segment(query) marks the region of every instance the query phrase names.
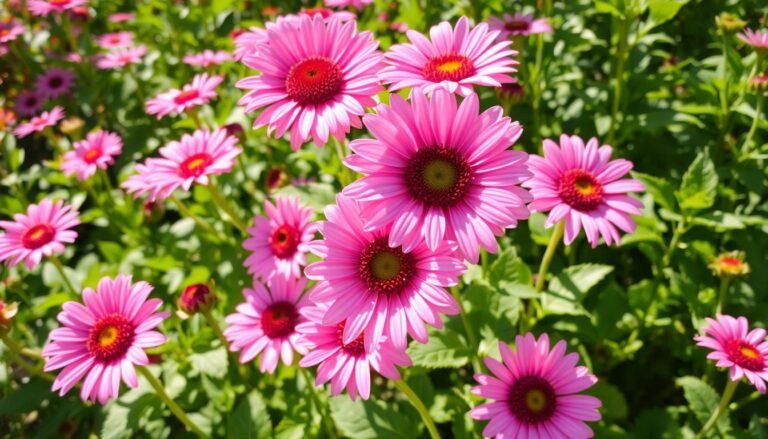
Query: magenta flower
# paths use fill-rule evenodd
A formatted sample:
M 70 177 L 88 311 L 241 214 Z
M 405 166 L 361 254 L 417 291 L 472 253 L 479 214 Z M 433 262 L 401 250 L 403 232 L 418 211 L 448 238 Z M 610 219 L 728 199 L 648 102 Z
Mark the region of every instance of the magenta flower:
M 357 10 L 361 10 L 367 5 L 373 3 L 373 0 L 325 0 L 324 2 L 325 6 L 330 7 L 337 7 L 341 8 L 352 7 L 356 8 Z
M 301 269 L 306 263 L 306 255 L 309 243 L 313 238 L 317 229 L 315 225 L 311 223 L 312 209 L 301 206 L 297 197 L 292 199 L 278 197 L 274 206 L 270 201 L 265 201 L 265 209 L 267 216 L 256 216 L 255 221 L 255 226 L 247 229 L 250 237 L 243 242 L 243 248 L 251 252 L 250 256 L 245 260 L 244 265 L 248 268 L 248 272 L 265 281 L 269 281 L 275 274 L 287 278 L 297 278 L 301 276 Z
M 304 308 L 301 313 L 310 321 L 297 325 L 297 330 L 311 346 L 311 350 L 299 363 L 300 367 L 311 367 L 319 364 L 315 384 L 319 386 L 331 380 L 331 395 L 338 395 L 346 388 L 352 400 L 356 400 L 358 394 L 363 399 L 369 399 L 371 382 L 370 369 L 374 370 L 386 378 L 394 380 L 401 379 L 397 366 L 406 367 L 411 365 L 411 361 L 404 350 L 395 349 L 384 336 L 378 344 L 366 349 L 363 334 L 347 343 L 343 341 L 342 335 L 345 331 L 345 322 L 332 325 L 323 325 L 324 316 L 327 311 L 327 303 Z
M 473 85 L 497 87 L 514 79 L 508 74 L 517 71 L 513 66 L 518 63 L 512 58 L 518 53 L 509 48 L 510 41 L 496 42 L 499 31 L 490 31 L 486 23 L 480 23 L 471 30 L 467 17 L 460 17 L 454 28 L 446 21 L 430 28 L 431 41 L 421 34 L 410 29 L 406 33 L 411 43 L 393 45 L 385 55 L 387 65 L 378 76 L 384 83 L 390 85 L 390 91 L 395 91 L 409 87 L 422 88 L 428 93 L 438 89 L 444 89 L 467 97 L 474 92 Z
M 117 134 L 106 131 L 99 130 L 88 134 L 86 139 L 73 143 L 74 150 L 65 153 L 61 167 L 62 171 L 68 176 L 77 174 L 77 180 L 85 180 L 96 173 L 97 169 L 105 169 L 114 163 L 114 157 L 121 154 L 123 145 L 122 139 Z
M 243 151 L 236 146 L 237 138 L 227 135 L 224 129 L 218 129 L 212 132 L 205 130 L 197 130 L 192 135 L 184 134 L 180 141 L 173 141 L 159 150 L 161 158 L 150 158 L 135 167 L 139 173 L 128 178 L 121 186 L 136 197 L 146 192 L 150 192 L 150 201 L 157 199 L 164 199 L 171 195 L 174 190 L 181 187 L 184 191 L 188 191 L 193 183 L 207 185 L 209 181 L 209 176 L 222 174 L 230 171 L 234 165 L 235 158 Z
M 29 270 L 38 265 L 43 257 L 64 252 L 64 244 L 74 243 L 78 233 L 70 229 L 80 224 L 78 213 L 72 206 L 66 205 L 61 201 L 52 201 L 44 198 L 39 204 L 32 204 L 28 206 L 26 215 L 19 213 L 13 216 L 14 221 L 0 221 L 0 226 L 5 231 L 0 236 L 0 261 L 7 261 L 11 268 L 23 260 Z
M 354 21 L 343 22 L 334 16 L 326 23 L 320 15 L 303 16 L 295 20 L 281 20 L 266 29 L 268 41 L 259 45 L 254 56 L 246 56 L 243 61 L 248 67 L 259 70 L 261 74 L 241 79 L 236 86 L 249 91 L 240 101 L 248 113 L 263 109 L 254 122 L 254 128 L 268 126 L 268 134 L 281 138 L 289 129 L 291 145 L 295 151 L 311 137 L 319 147 L 327 142 L 330 134 L 340 140 L 354 127 L 361 127 L 359 117 L 364 114 L 364 108 L 375 105 L 374 97 L 382 89 L 376 76 L 380 67 L 381 56 L 377 49 L 378 43 L 369 32 L 358 33 Z
M 109 50 L 129 47 L 133 45 L 134 33 L 127 31 L 121 31 L 101 35 L 96 38 L 96 42 L 101 48 Z
M 327 23 L 333 16 L 343 21 L 356 20 L 356 17 L 354 13 L 347 11 L 335 11 L 327 8 L 319 7 L 312 7 L 310 8 L 304 8 L 299 11 L 297 15 L 290 14 L 282 17 L 285 18 L 297 18 L 302 15 L 307 15 L 311 17 L 319 14 Z
M 253 56 L 257 55 L 259 45 L 266 43 L 268 40 L 267 31 L 258 27 L 250 27 L 249 30 L 241 33 L 234 38 L 235 49 L 233 55 L 234 60 L 239 61 L 249 55 Z M 269 26 L 271 23 L 267 23 Z
M 160 94 L 155 98 L 147 100 L 146 105 L 146 112 L 151 115 L 156 114 L 158 120 L 171 113 L 182 113 L 188 109 L 207 104 L 212 99 L 218 96 L 215 90 L 218 85 L 223 81 L 224 77 L 215 75 L 213 76 L 204 73 L 195 75 L 191 84 L 184 85 L 181 90 L 177 89 L 172 89 L 166 92 Z
M 25 29 L 24 25 L 17 20 L 13 18 L 7 18 L 5 19 L 0 19 L 0 44 L 5 44 L 10 42 L 14 40 L 24 33 Z
M 88 2 L 85 0 L 30 0 L 27 4 L 28 9 L 33 15 L 42 16 L 52 13 L 61 13 L 79 6 L 85 5 Z
M 80 394 L 82 400 L 99 401 L 102 405 L 119 396 L 120 381 L 133 388 L 139 386 L 135 366 L 150 364 L 144 349 L 163 345 L 167 337 L 154 329 L 168 317 L 168 312 L 155 312 L 163 304 L 160 299 L 147 299 L 153 287 L 145 282 L 132 283 L 131 275 L 118 275 L 114 280 L 107 277 L 101 279 L 95 291 L 86 287 L 82 294 L 85 305 L 72 301 L 64 303 L 63 310 L 57 317 L 63 326 L 50 332 L 50 343 L 41 352 L 46 359 L 45 372 L 64 368 L 54 381 L 52 390 L 64 395 L 85 376 Z
M 366 176 L 343 189 L 345 194 L 362 203 L 366 231 L 393 224 L 389 239 L 390 246 L 403 246 L 403 251 L 409 253 L 425 239 L 428 249 L 436 250 L 444 239 L 458 242 L 462 255 L 473 263 L 478 261 L 480 246 L 494 253 L 498 247 L 494 236 L 502 236 L 505 228 L 515 227 L 518 220 L 527 218 L 529 214 L 525 204 L 531 197 L 517 185 L 530 176 L 526 166 L 527 154 L 507 149 L 523 134 L 520 124 L 503 117 L 503 109 L 497 105 L 480 114 L 477 94 L 469 95 L 459 106 L 454 96 L 438 88 L 428 100 L 422 91 L 413 93 L 411 105 L 397 95 L 391 95 L 390 106 L 378 105 L 376 114 L 365 116 L 364 123 L 375 139 L 359 139 L 351 142 L 350 148 L 355 154 L 344 159 L 347 166 Z
M 32 118 L 27 122 L 22 123 L 13 131 L 17 138 L 23 138 L 33 133 L 43 131 L 45 128 L 55 126 L 60 120 L 64 118 L 64 111 L 62 107 L 56 106 L 49 112 L 44 112 L 39 115 Z
M 565 220 L 565 244 L 570 245 L 583 227 L 588 240 L 593 248 L 598 245 L 601 235 L 607 244 L 619 243 L 620 237 L 616 227 L 627 233 L 634 232 L 636 225 L 629 215 L 640 215 L 643 206 L 641 202 L 628 196 L 629 192 L 644 192 L 644 185 L 636 179 L 622 179 L 633 167 L 632 162 L 622 159 L 610 160 L 612 149 L 609 145 L 599 146 L 597 138 L 591 138 L 586 145 L 580 137 L 561 135 L 560 146 L 548 139 L 543 141 L 544 157 L 530 156 L 529 167 L 534 176 L 522 185 L 531 189 L 534 200 L 529 206 L 532 211 L 550 212 L 545 224 L 547 228 Z
M 206 67 L 215 65 L 219 65 L 231 59 L 230 54 L 224 51 L 220 51 L 204 50 L 204 51 L 196 54 L 188 55 L 183 58 L 183 62 L 191 66 Z
M 532 14 L 523 14 L 518 12 L 513 15 L 507 14 L 503 14 L 502 18 L 492 17 L 489 18 L 489 29 L 493 31 L 499 31 L 498 40 L 506 40 L 511 36 L 527 36 L 533 34 L 551 34 L 553 31 L 549 21 L 545 18 L 535 19 Z
M 566 342 L 561 340 L 550 350 L 548 334 L 542 334 L 537 341 L 531 333 L 515 338 L 516 353 L 503 342 L 499 344 L 502 363 L 487 357 L 484 363 L 493 375 L 478 374 L 474 377 L 480 385 L 473 387 L 471 392 L 493 401 L 478 405 L 469 412 L 473 419 L 490 421 L 482 432 L 485 437 L 528 439 L 533 438 L 561 438 L 577 439 L 593 437 L 593 432 L 584 421 L 597 421 L 601 419 L 598 409 L 601 405 L 600 399 L 591 396 L 578 394 L 597 383 L 597 378 L 588 371 L 586 367 L 576 365 L 579 359 L 576 353 L 566 354 Z
M 738 37 L 741 41 L 750 46 L 758 53 L 764 55 L 768 54 L 768 30 L 761 30 L 755 31 L 751 29 L 747 28 L 744 32 L 739 34 Z
M 307 280 L 274 276 L 269 284 L 269 290 L 260 283 L 254 280 L 253 289 L 246 288 L 243 292 L 246 302 L 237 306 L 237 312 L 229 315 L 225 319 L 229 326 L 223 332 L 230 344 L 229 350 L 233 352 L 240 351 L 239 362 L 248 363 L 261 353 L 259 367 L 261 372 L 273 373 L 276 369 L 280 357 L 286 366 L 290 366 L 293 362 L 294 351 L 302 355 L 307 353 L 307 343 L 296 330 L 297 325 L 308 320 L 299 313 L 308 303 L 306 296 L 302 297 Z
M 74 74 L 69 70 L 58 68 L 51 68 L 46 72 L 36 78 L 36 87 L 42 96 L 49 98 L 54 98 L 69 92 L 75 79 Z
M 135 14 L 128 12 L 120 12 L 112 14 L 108 17 L 109 21 L 113 23 L 119 23 L 131 21 L 135 19 Z
M 143 57 L 146 53 L 146 48 L 144 45 L 140 45 L 136 47 L 120 48 L 95 57 L 96 65 L 99 69 L 120 69 L 132 64 L 140 63 Z
M 23 116 L 27 116 L 35 114 L 41 109 L 46 99 L 37 91 L 29 90 L 22 92 L 17 96 L 14 109 L 16 113 Z
M 426 343 L 428 339 L 425 323 L 441 329 L 442 323 L 439 313 L 458 314 L 459 306 L 445 288 L 458 285 L 458 277 L 466 270 L 463 262 L 455 256 L 456 244 L 442 239 L 434 250 L 430 250 L 422 241 L 406 253 L 400 245 L 391 245 L 391 227 L 387 226 L 371 231 L 364 231 L 358 202 L 339 195 L 336 205 L 328 207 L 325 212 L 328 220 L 319 225 L 325 239 L 311 243 L 310 250 L 324 260 L 308 266 L 304 271 L 307 277 L 318 282 L 309 294 L 314 303 L 331 303 L 322 323 L 331 326 L 347 321 L 342 338 L 344 343 L 350 343 L 362 334 L 366 333 L 365 344 L 368 349 L 380 342 L 384 334 L 396 349 L 406 349 L 408 334 L 421 343 Z
M 759 328 L 749 331 L 749 321 L 744 317 L 735 318 L 731 316 L 717 314 L 716 319 L 706 318 L 707 326 L 703 329 L 706 335 L 694 337 L 698 346 L 708 348 L 714 351 L 706 355 L 708 359 L 717 361 L 715 366 L 729 368 L 731 381 L 738 381 L 745 377 L 761 393 L 766 393 L 766 383 L 768 379 L 768 343 L 765 329 Z

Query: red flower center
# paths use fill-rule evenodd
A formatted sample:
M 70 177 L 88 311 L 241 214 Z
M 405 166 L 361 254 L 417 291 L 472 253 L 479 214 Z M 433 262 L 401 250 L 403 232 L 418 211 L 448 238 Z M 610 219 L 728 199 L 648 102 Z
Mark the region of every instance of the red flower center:
M 368 287 L 372 291 L 379 294 L 399 294 L 409 285 L 416 272 L 416 261 L 413 255 L 404 253 L 400 246 L 393 248 L 388 245 L 388 237 L 384 236 L 377 239 L 367 245 L 361 253 L 359 267 L 360 278 Z
M 307 8 L 303 9 L 298 13 L 301 15 L 307 15 L 312 16 L 319 14 L 323 18 L 329 18 L 333 12 L 329 9 L 321 7 L 315 7 L 313 8 Z
M 91 355 L 102 362 L 109 362 L 121 358 L 128 350 L 132 344 L 135 334 L 135 328 L 132 322 L 123 315 L 116 313 L 103 316 L 91 327 L 88 338 L 87 344 L 87 348 Z
M 294 305 L 288 302 L 277 302 L 272 304 L 263 311 L 261 318 L 262 329 L 265 335 L 271 339 L 283 338 L 292 334 L 298 322 L 299 314 Z
M 575 209 L 581 211 L 592 211 L 604 202 L 604 190 L 603 186 L 592 173 L 581 169 L 572 169 L 561 176 L 558 186 L 558 192 L 563 201 Z
M 26 98 L 24 102 L 27 107 L 36 107 L 39 101 L 38 97 L 34 95 L 30 95 L 30 96 Z
M 432 82 L 452 81 L 457 82 L 475 74 L 476 70 L 472 61 L 466 56 L 456 53 L 441 55 L 430 59 L 425 66 L 423 70 L 423 74 L 426 79 Z
M 365 353 L 364 338 L 364 332 L 348 344 L 343 344 L 343 334 L 346 322 L 345 320 L 338 324 L 337 329 L 337 336 L 339 345 L 341 345 L 343 350 L 347 353 L 353 356 L 357 356 L 361 355 Z
M 338 95 L 342 88 L 344 80 L 342 71 L 336 63 L 326 57 L 314 56 L 305 59 L 294 65 L 288 72 L 285 83 L 286 92 L 290 98 L 304 105 L 325 103 Z
M 520 20 L 511 20 L 513 21 L 505 22 L 504 29 L 511 32 L 521 32 L 528 31 L 530 27 L 530 23 L 526 21 Z
M 459 152 L 447 148 L 434 146 L 421 149 L 414 154 L 406 166 L 404 172 L 406 188 L 411 196 L 428 206 L 445 207 L 452 207 L 464 199 L 470 189 L 473 178 L 472 169 L 464 158 Z
M 182 91 L 173 99 L 175 104 L 180 105 L 184 105 L 195 99 L 197 99 L 200 95 L 199 91 L 195 89 L 189 89 L 191 90 Z
M 49 3 L 50 5 L 60 7 L 68 5 L 70 2 L 70 0 L 49 0 Z
M 746 341 L 736 339 L 728 342 L 725 346 L 725 351 L 731 361 L 741 367 L 751 371 L 763 371 L 766 367 L 766 359 L 760 351 L 753 345 L 746 342 Z
M 26 248 L 32 250 L 37 249 L 47 244 L 52 241 L 56 234 L 55 230 L 51 225 L 45 224 L 37 224 L 26 231 L 22 236 L 22 245 Z
M 269 239 L 269 244 L 272 251 L 278 258 L 285 259 L 294 255 L 299 244 L 300 237 L 297 229 L 292 226 L 287 224 L 283 224 L 274 230 Z
M 536 424 L 544 422 L 551 418 L 555 413 L 557 405 L 557 398 L 554 390 L 551 384 L 544 378 L 537 376 L 526 376 L 519 379 L 513 384 L 510 390 L 508 403 L 513 416 L 520 422 L 526 424 Z
M 737 267 L 741 266 L 742 262 L 742 261 L 737 258 L 731 257 L 724 257 L 720 259 L 720 264 L 732 267 Z
M 121 37 L 118 35 L 112 35 L 108 38 L 108 42 L 115 45 L 121 42 Z
M 102 156 L 102 151 L 100 147 L 96 147 L 89 149 L 83 156 L 83 161 L 89 164 L 92 164 L 97 161 L 97 159 Z
M 203 152 L 192 155 L 185 160 L 180 164 L 178 172 L 181 177 L 184 178 L 198 177 L 203 174 L 206 168 L 214 161 L 210 154 Z

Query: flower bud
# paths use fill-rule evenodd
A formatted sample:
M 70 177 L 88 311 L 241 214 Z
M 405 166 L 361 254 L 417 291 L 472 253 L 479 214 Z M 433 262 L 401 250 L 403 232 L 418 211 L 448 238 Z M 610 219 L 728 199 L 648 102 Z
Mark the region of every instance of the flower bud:
M 81 131 L 84 125 L 84 121 L 77 117 L 73 116 L 65 119 L 60 123 L 60 130 L 71 137 L 75 140 L 79 140 L 81 137 Z
M 725 33 L 736 33 L 740 31 L 745 27 L 747 23 L 739 18 L 738 16 L 727 12 L 724 12 L 715 18 L 718 29 Z
M 768 73 L 763 73 L 752 76 L 749 80 L 748 86 L 750 90 L 760 93 L 764 93 L 764 92 L 768 91 Z
M 187 286 L 182 293 L 177 302 L 178 307 L 180 311 L 188 316 L 207 309 L 216 301 L 216 298 L 212 288 L 208 284 L 199 283 Z
M 510 107 L 518 104 L 524 101 L 526 97 L 524 88 L 517 82 L 509 83 L 502 84 L 502 86 L 496 89 L 498 97 L 504 105 Z
M 0 300 L 0 327 L 4 328 L 9 327 L 12 319 L 16 314 L 18 310 L 18 303 L 13 303 L 7 304 Z
M 719 254 L 709 265 L 709 267 L 717 277 L 741 277 L 747 275 L 750 271 L 749 264 L 744 261 L 745 257 L 745 253 L 742 251 L 732 251 Z

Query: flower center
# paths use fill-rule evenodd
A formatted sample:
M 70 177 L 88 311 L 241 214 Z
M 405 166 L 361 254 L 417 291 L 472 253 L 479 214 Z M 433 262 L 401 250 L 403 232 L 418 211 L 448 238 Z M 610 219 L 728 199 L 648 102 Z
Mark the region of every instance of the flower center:
M 721 264 L 724 265 L 731 267 L 737 267 L 741 266 L 742 262 L 742 261 L 737 258 L 731 257 L 722 257 L 720 261 Z
M 25 100 L 25 105 L 29 107 L 33 107 L 37 105 L 38 103 L 38 99 L 36 96 L 32 95 Z
M 343 344 L 343 334 L 346 322 L 345 320 L 338 324 L 337 329 L 337 337 L 339 345 L 341 345 L 343 350 L 347 353 L 354 356 L 358 356 L 365 353 L 364 338 L 364 332 L 348 344 Z
M 195 99 L 199 98 L 199 91 L 194 89 L 183 91 L 176 96 L 173 100 L 178 105 L 184 105 Z
M 265 335 L 271 339 L 283 338 L 292 334 L 298 322 L 299 316 L 298 312 L 293 304 L 288 302 L 277 302 L 272 304 L 263 311 L 261 318 L 262 329 Z
M 189 157 L 180 164 L 178 173 L 183 178 L 198 177 L 203 174 L 206 168 L 214 161 L 210 154 L 203 152 L 200 153 L 196 154 Z
M 117 44 L 121 42 L 121 37 L 117 35 L 113 35 L 108 38 L 108 42 L 112 44 Z
M 527 424 L 536 424 L 544 422 L 551 418 L 555 413 L 557 405 L 557 400 L 556 395 L 552 386 L 546 379 L 536 376 L 527 376 L 519 379 L 513 384 L 510 390 L 508 404 L 513 415 L 519 422 Z
M 463 200 L 469 191 L 473 177 L 472 171 L 469 165 L 461 154 L 454 150 L 442 147 L 430 147 L 421 149 L 415 153 L 406 166 L 404 172 L 406 188 L 412 197 L 428 206 L 451 207 Z
M 766 359 L 760 351 L 753 345 L 741 340 L 732 340 L 726 344 L 725 351 L 732 362 L 745 369 L 752 371 L 762 371 L 766 366 Z
M 83 161 L 84 161 L 89 164 L 92 164 L 97 161 L 97 159 L 102 155 L 102 151 L 99 147 L 95 147 L 90 149 L 83 155 Z
M 22 236 L 22 245 L 26 248 L 32 250 L 37 249 L 52 241 L 56 233 L 54 228 L 47 224 L 38 224 L 28 229 Z
M 57 6 L 59 7 L 64 6 L 70 3 L 70 0 L 49 0 L 49 4 L 53 6 Z
M 48 83 L 49 87 L 52 88 L 58 88 L 62 86 L 63 84 L 63 79 L 60 77 L 56 76 L 56 77 L 51 78 Z
M 329 9 L 321 7 L 316 7 L 312 8 L 307 8 L 303 9 L 298 13 L 301 15 L 306 15 L 313 16 L 319 14 L 323 19 L 328 18 L 332 15 L 332 11 Z
M 0 28 L 0 37 L 4 37 L 10 35 L 10 30 L 6 28 L 2 28 L 1 30 Z
M 87 344 L 87 348 L 91 355 L 103 362 L 109 362 L 121 358 L 129 349 L 133 341 L 135 334 L 135 328 L 132 322 L 123 315 L 116 313 L 103 316 L 91 327 L 88 338 Z
M 504 26 L 505 30 L 512 32 L 516 32 L 527 31 L 530 27 L 530 23 L 526 21 L 518 20 L 514 20 L 507 22 Z
M 575 209 L 581 211 L 592 211 L 604 202 L 604 191 L 603 186 L 592 173 L 581 169 L 572 169 L 561 176 L 558 186 L 558 192 L 563 201 Z
M 412 254 L 405 254 L 400 247 L 392 248 L 388 246 L 388 236 L 383 236 L 369 243 L 361 253 L 359 269 L 360 276 L 371 291 L 380 294 L 399 294 L 409 285 L 415 274 L 415 259 Z
M 342 88 L 344 80 L 342 71 L 336 63 L 326 57 L 314 56 L 305 59 L 294 65 L 288 72 L 285 83 L 286 92 L 290 98 L 303 105 L 324 103 L 336 97 Z
M 430 59 L 425 66 L 423 72 L 426 79 L 432 82 L 452 81 L 457 82 L 475 74 L 476 70 L 472 61 L 466 56 L 456 53 L 441 55 Z
M 272 251 L 278 258 L 285 259 L 294 255 L 297 249 L 299 242 L 299 234 L 297 230 L 290 225 L 284 224 L 275 229 L 269 239 L 269 244 Z

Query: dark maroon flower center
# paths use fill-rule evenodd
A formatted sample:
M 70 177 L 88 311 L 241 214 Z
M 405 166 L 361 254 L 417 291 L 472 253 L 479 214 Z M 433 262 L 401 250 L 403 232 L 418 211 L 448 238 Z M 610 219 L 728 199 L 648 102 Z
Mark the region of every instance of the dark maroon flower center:
M 760 351 L 754 345 L 750 344 L 743 340 L 732 340 L 725 345 L 725 351 L 731 361 L 742 368 L 752 371 L 761 371 L 765 369 L 766 365 L 766 359 Z
M 388 245 L 388 236 L 383 236 L 369 243 L 360 254 L 359 272 L 361 280 L 368 286 L 369 290 L 379 294 L 399 294 L 410 284 L 416 272 L 416 259 L 412 254 L 404 253 L 400 246 L 393 248 Z
M 50 78 L 48 82 L 48 86 L 53 89 L 60 88 L 64 83 L 64 81 L 62 77 L 58 76 L 53 76 L 55 77 Z
M 412 156 L 404 170 L 405 184 L 410 196 L 428 206 L 445 207 L 452 207 L 464 199 L 470 189 L 473 178 L 472 169 L 459 151 L 442 147 L 434 146 L 421 149 Z
M 457 82 L 476 74 L 476 69 L 471 59 L 461 54 L 455 53 L 442 55 L 430 59 L 425 66 L 423 70 L 423 74 L 426 79 L 432 82 L 452 81 Z
M 184 160 L 179 167 L 178 173 L 183 178 L 196 178 L 203 174 L 206 168 L 214 161 L 210 154 L 203 152 L 192 155 Z
M 102 154 L 102 150 L 98 147 L 94 147 L 86 152 L 83 156 L 83 161 L 89 164 L 91 164 L 95 163 Z
M 132 322 L 120 314 L 114 313 L 103 316 L 91 327 L 88 338 L 87 344 L 87 348 L 90 354 L 98 360 L 105 362 L 109 362 L 121 358 L 129 349 L 134 339 L 135 333 L 135 328 Z
M 173 98 L 175 104 L 180 105 L 184 105 L 195 99 L 197 99 L 200 95 L 199 91 L 195 89 L 191 89 L 189 90 L 183 91 Z
M 575 209 L 581 211 L 592 211 L 604 202 L 604 190 L 603 186 L 592 173 L 582 169 L 573 169 L 562 175 L 558 184 L 558 193 L 563 201 Z
M 298 322 L 299 314 L 294 304 L 287 302 L 277 302 L 272 304 L 263 311 L 261 318 L 262 329 L 265 335 L 271 339 L 283 338 L 292 334 Z
M 301 15 L 308 15 L 312 17 L 318 14 L 323 18 L 329 18 L 332 14 L 334 12 L 327 8 L 319 7 L 312 8 L 307 8 L 303 9 L 298 13 Z
M 285 83 L 286 92 L 290 98 L 303 105 L 320 104 L 327 102 L 337 96 L 341 90 L 344 82 L 343 73 L 339 66 L 333 61 L 325 57 L 315 56 L 304 59 L 294 65 L 288 72 Z
M 526 424 L 538 424 L 549 420 L 555 413 L 557 406 L 557 399 L 553 386 L 545 379 L 538 376 L 526 376 L 515 381 L 510 390 L 508 403 L 513 416 L 520 422 Z
M 51 225 L 45 224 L 37 224 L 26 231 L 22 236 L 21 240 L 24 247 L 31 250 L 37 249 L 47 244 L 52 241 L 56 234 L 55 230 Z
M 505 23 L 504 27 L 506 31 L 515 32 L 524 32 L 529 30 L 530 26 L 530 22 L 522 20 L 513 20 Z
M 365 350 L 364 341 L 364 332 L 362 333 L 352 341 L 350 343 L 346 344 L 343 343 L 343 334 L 346 322 L 345 320 L 338 324 L 337 329 L 337 336 L 339 345 L 341 345 L 343 350 L 347 353 L 354 356 L 358 356 L 364 354 Z
M 298 247 L 300 238 L 298 230 L 292 226 L 284 223 L 273 231 L 269 239 L 269 244 L 272 251 L 278 258 L 285 259 L 294 255 Z
M 38 105 L 39 101 L 38 97 L 34 95 L 30 95 L 30 96 L 26 98 L 24 102 L 27 107 L 34 107 Z

